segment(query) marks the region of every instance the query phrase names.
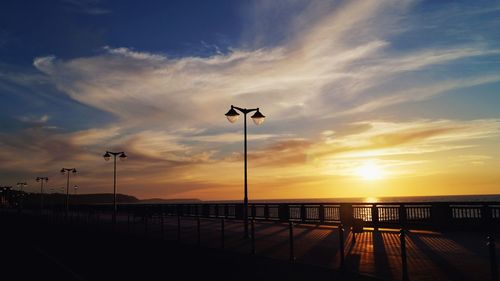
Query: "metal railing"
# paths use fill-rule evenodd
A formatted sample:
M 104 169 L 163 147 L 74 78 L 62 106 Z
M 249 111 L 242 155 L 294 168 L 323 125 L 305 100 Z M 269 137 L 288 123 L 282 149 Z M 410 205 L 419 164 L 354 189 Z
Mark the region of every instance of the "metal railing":
M 444 230 L 461 229 L 471 230 L 476 229 L 500 229 L 500 202 L 450 202 L 430 203 L 406 202 L 404 203 L 376 203 L 372 204 L 362 203 L 290 203 L 249 203 L 248 215 L 250 219 L 260 220 L 328 225 L 337 225 L 342 224 L 348 226 L 359 222 L 365 227 L 380 228 L 378 227 L 391 228 L 426 229 Z M 124 213 L 132 213 L 138 216 L 180 216 L 210 218 L 243 219 L 243 204 L 227 203 L 201 203 L 199 204 L 119 204 L 118 211 Z M 111 205 L 75 205 L 71 207 L 75 210 L 90 210 L 100 212 L 111 211 Z
M 339 267 L 344 268 L 346 239 L 345 230 L 350 234 L 351 246 L 356 242 L 356 231 L 354 225 L 361 223 L 363 227 L 400 229 L 399 249 L 401 257 L 402 280 L 408 280 L 408 268 L 406 240 L 407 229 L 472 230 L 488 230 L 487 243 L 491 280 L 498 280 L 495 241 L 493 235 L 500 231 L 500 202 L 454 202 L 426 203 L 403 203 L 303 203 L 261 203 L 249 204 L 248 213 L 251 225 L 250 252 L 255 255 L 256 249 L 255 223 L 262 221 L 277 222 L 275 223 L 261 223 L 261 225 L 275 225 L 282 228 L 288 224 L 289 259 L 293 264 L 296 260 L 295 240 L 298 236 L 293 232 L 297 224 L 337 225 L 327 229 L 338 230 Z M 226 220 L 243 220 L 243 204 L 227 203 L 201 203 L 199 204 L 120 204 L 118 209 L 120 218 L 118 226 L 127 233 L 137 233 L 137 229 L 146 236 L 150 233 L 159 232 L 162 239 L 165 239 L 167 225 L 172 229 L 172 225 L 176 226 L 177 240 L 181 242 L 181 237 L 189 232 L 182 232 L 183 224 L 192 231 L 194 224 L 197 245 L 200 245 L 202 233 L 208 232 L 207 227 L 202 231 L 200 227 L 200 221 L 210 222 L 212 230 L 216 229 L 220 235 L 220 247 L 224 249 L 230 247 L 226 242 Z M 112 204 L 96 204 L 92 205 L 72 205 L 68 214 L 64 205 L 54 205 L 40 212 L 34 207 L 26 213 L 38 214 L 55 223 L 59 222 L 72 225 L 89 225 L 116 230 L 116 225 L 110 226 L 112 210 Z M 203 240 L 214 239 L 209 232 Z M 170 224 L 164 224 L 169 216 Z

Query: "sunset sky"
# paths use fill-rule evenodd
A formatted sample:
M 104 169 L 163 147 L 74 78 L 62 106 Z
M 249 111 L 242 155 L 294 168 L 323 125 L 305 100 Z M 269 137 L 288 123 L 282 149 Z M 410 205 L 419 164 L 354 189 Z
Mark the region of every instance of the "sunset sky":
M 153 1 L 57 0 L 37 1 L 5 0 L 0 5 L 0 185 L 14 185 L 19 181 L 29 181 L 28 191 L 39 191 L 36 176 L 48 176 L 51 189 L 65 186 L 65 177 L 57 173 L 62 167 L 78 169 L 80 173 L 71 182 L 80 186 L 80 193 L 112 192 L 113 165 L 101 158 L 106 150 L 125 151 L 130 159 L 118 163 L 118 192 L 145 198 L 241 199 L 243 195 L 243 119 L 231 125 L 224 115 L 232 105 L 249 108 L 258 107 L 267 118 L 259 127 L 248 120 L 249 199 L 401 196 L 463 194 L 500 194 L 500 1 L 224 1 Z

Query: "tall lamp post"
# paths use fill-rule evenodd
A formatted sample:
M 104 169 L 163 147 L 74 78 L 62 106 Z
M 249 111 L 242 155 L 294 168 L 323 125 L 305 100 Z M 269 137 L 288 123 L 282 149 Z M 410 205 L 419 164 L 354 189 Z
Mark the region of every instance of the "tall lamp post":
M 246 119 L 248 113 L 255 112 L 251 117 L 255 124 L 259 125 L 263 123 L 266 117 L 259 111 L 259 108 L 255 108 L 251 109 L 242 108 L 231 105 L 231 109 L 225 114 L 229 122 L 234 123 L 239 119 L 240 115 L 236 110 L 240 111 L 244 116 L 244 208 L 243 212 L 244 220 L 244 225 L 245 237 L 249 237 L 248 222 L 248 196 L 247 171 L 247 117 Z
M 44 197 L 43 186 L 45 181 L 45 183 L 49 181 L 48 177 L 38 177 L 37 176 L 36 181 L 41 183 L 40 188 L 40 210 L 43 210 L 44 204 L 43 195 Z
M 74 174 L 74 176 L 77 172 L 78 171 L 74 168 L 62 168 L 60 171 L 62 175 L 67 175 L 66 195 L 66 215 L 68 214 L 69 208 L 69 186 L 70 174 Z
M 0 186 L 0 191 L 2 195 L 2 208 L 4 203 L 6 206 L 8 202 L 9 206 L 12 204 L 12 196 L 11 192 L 12 190 L 12 186 Z
M 113 209 L 112 218 L 113 224 L 116 224 L 117 202 L 116 199 L 116 178 L 117 180 L 116 165 L 117 161 L 116 160 L 117 156 L 118 156 L 120 160 L 126 160 L 127 158 L 126 154 L 122 151 L 120 152 L 116 152 L 106 151 L 106 153 L 102 157 L 106 160 L 104 161 L 109 161 L 112 155 L 114 159 L 114 169 L 113 196 Z
M 27 186 L 28 184 L 25 182 L 18 182 L 17 185 L 18 189 L 19 187 L 20 193 L 20 207 L 22 210 L 24 203 L 24 194 L 25 196 L 23 188 Z
M 17 186 L 20 190 L 22 192 L 23 192 L 23 188 L 29 185 L 25 182 L 19 182 L 18 181 Z

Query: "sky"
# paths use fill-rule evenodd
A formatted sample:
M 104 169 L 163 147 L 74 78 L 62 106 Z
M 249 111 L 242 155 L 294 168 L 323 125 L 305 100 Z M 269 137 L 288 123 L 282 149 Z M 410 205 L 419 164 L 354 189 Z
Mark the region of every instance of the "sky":
M 231 105 L 247 108 L 258 108 L 267 118 L 259 127 L 248 119 L 248 178 L 250 199 L 263 199 L 500 194 L 500 1 L 418 1 L 396 0 L 364 1 L 244 1 L 218 0 L 210 1 L 50 0 L 44 1 L 4 0 L 0 6 L 0 185 L 11 185 L 27 180 L 30 192 L 39 192 L 36 176 L 49 176 L 48 192 L 60 191 L 67 179 L 58 173 L 61 168 L 76 168 L 79 172 L 70 182 L 80 187 L 79 193 L 103 193 L 113 191 L 113 164 L 101 158 L 106 150 L 127 152 L 128 160 L 118 163 L 118 192 L 145 198 L 197 198 L 207 200 L 235 200 L 243 198 L 243 119 L 233 124 L 224 117 Z

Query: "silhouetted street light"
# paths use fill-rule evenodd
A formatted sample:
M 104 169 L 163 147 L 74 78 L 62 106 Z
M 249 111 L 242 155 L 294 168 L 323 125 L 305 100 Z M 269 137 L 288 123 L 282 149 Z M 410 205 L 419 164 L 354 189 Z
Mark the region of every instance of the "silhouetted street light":
M 25 182 L 19 182 L 18 181 L 17 186 L 20 190 L 22 192 L 23 192 L 23 188 L 29 185 Z
M 44 206 L 43 195 L 44 197 L 43 186 L 44 182 L 48 182 L 48 177 L 38 177 L 37 176 L 36 181 L 41 183 L 40 188 L 40 208 L 42 211 Z
M 76 174 L 77 172 L 78 171 L 74 168 L 62 168 L 60 171 L 62 175 L 67 175 L 66 195 L 66 215 L 68 214 L 69 208 L 69 186 L 70 174 Z
M 112 219 L 114 225 L 116 222 L 117 203 L 116 198 L 116 180 L 117 176 L 116 169 L 116 157 L 119 156 L 119 159 L 123 161 L 127 159 L 125 152 L 116 152 L 106 151 L 106 153 L 102 157 L 106 160 L 104 161 L 109 161 L 112 155 L 114 159 L 114 174 L 113 195 L 113 215 Z
M 23 205 L 24 201 L 24 192 L 23 188 L 29 185 L 25 182 L 18 182 L 17 185 L 18 189 L 19 187 L 20 193 L 20 207 L 22 208 L 24 204 Z
M 9 203 L 9 205 L 11 204 L 11 200 L 12 194 L 11 195 L 12 187 L 13 186 L 0 186 L 0 190 L 2 197 L 2 202 L 0 203 L 4 204 L 5 202 L 5 204 Z
M 243 214 L 244 218 L 244 225 L 245 237 L 249 237 L 248 222 L 248 210 L 247 173 L 247 119 L 246 117 L 248 113 L 255 112 L 251 117 L 253 121 L 257 126 L 263 123 L 266 117 L 259 111 L 259 108 L 250 109 L 242 108 L 231 105 L 231 109 L 225 114 L 229 122 L 234 123 L 239 119 L 240 115 L 236 110 L 237 110 L 244 114 L 244 210 Z

